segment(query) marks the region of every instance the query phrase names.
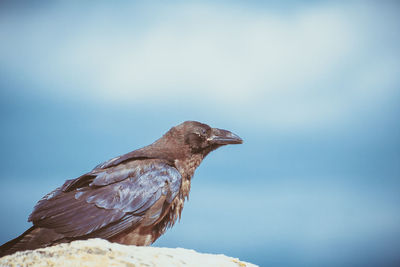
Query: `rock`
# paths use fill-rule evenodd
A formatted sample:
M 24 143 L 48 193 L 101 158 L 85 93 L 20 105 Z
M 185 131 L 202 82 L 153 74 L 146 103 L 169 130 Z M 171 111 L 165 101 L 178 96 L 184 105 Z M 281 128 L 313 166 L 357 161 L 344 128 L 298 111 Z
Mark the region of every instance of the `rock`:
M 94 266 L 124 266 L 128 267 L 145 266 L 228 266 L 236 267 L 255 266 L 256 265 L 241 261 L 236 258 L 232 258 L 224 255 L 220 255 L 199 253 L 193 250 L 178 248 L 168 248 L 128 246 L 115 243 L 111 243 L 102 239 L 89 239 L 91 240 L 76 241 L 36 250 L 19 252 L 11 255 L 0 258 L 0 266 L 83 266 L 87 267 Z

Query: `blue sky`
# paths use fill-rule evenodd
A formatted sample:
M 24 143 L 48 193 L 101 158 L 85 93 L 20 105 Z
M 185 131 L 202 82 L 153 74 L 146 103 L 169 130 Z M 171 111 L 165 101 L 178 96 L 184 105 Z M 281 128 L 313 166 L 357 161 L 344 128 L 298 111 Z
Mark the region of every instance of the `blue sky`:
M 400 124 L 398 119 L 400 94 L 400 32 L 399 5 L 394 1 L 334 1 L 244 2 L 212 1 L 140 4 L 136 2 L 42 2 L 36 4 L 4 2 L 0 9 L 0 45 L 1 171 L 0 208 L 2 212 L 0 242 L 4 242 L 24 231 L 29 225 L 26 220 L 36 201 L 67 179 L 77 177 L 102 161 L 151 143 L 172 126 L 186 120 L 198 120 L 216 127 L 232 130 L 245 140 L 244 145 L 221 148 L 208 156 L 196 173 L 189 202 L 185 206 L 181 222 L 159 239 L 154 245 L 192 248 L 204 252 L 223 253 L 262 265 L 303 266 L 321 266 L 394 265 L 399 262 L 400 212 Z

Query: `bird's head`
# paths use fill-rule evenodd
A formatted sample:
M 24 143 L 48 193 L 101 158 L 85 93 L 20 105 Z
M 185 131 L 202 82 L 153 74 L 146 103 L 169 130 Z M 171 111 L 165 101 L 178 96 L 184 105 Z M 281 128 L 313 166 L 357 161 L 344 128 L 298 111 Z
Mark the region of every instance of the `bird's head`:
M 181 144 L 190 149 L 191 153 L 200 153 L 206 155 L 213 150 L 219 147 L 230 144 L 240 144 L 244 141 L 238 136 L 229 131 L 221 129 L 216 128 L 212 128 L 205 124 L 195 121 L 187 121 L 174 127 L 170 130 L 177 138 L 181 139 Z
M 195 165 L 200 163 L 203 158 L 210 152 L 222 146 L 230 144 L 240 144 L 244 141 L 238 136 L 229 131 L 211 127 L 205 124 L 195 121 L 187 121 L 173 127 L 160 138 L 153 143 L 149 145 L 133 151 L 119 157 L 114 158 L 96 167 L 101 169 L 113 167 L 125 161 L 142 158 L 145 159 L 163 159 L 172 163 L 176 160 L 190 160 L 194 158 L 198 161 Z

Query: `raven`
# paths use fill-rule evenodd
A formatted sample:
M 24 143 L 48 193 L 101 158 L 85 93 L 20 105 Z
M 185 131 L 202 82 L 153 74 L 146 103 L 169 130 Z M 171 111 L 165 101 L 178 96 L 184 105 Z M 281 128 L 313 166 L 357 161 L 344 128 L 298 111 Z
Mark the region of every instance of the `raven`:
M 8 255 L 17 251 L 30 250 L 72 241 L 93 238 L 103 238 L 116 243 L 142 246 L 146 246 L 151 244 L 164 233 L 166 229 L 173 226 L 178 217 L 180 218 L 185 199 L 188 198 L 192 178 L 195 170 L 207 154 L 221 146 L 229 144 L 242 144 L 242 139 L 230 131 L 214 128 L 202 123 L 194 121 L 187 121 L 172 128 L 153 144 L 109 160 L 97 166 L 91 171 L 75 179 L 68 180 L 60 187 L 49 193 L 38 202 L 28 220 L 32 222 L 33 226 L 18 237 L 0 246 L 0 256 Z

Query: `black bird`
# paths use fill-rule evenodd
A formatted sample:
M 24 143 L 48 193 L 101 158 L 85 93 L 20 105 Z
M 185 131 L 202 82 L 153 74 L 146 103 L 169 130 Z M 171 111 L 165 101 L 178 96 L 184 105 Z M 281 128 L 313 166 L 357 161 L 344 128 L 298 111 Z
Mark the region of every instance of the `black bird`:
M 97 166 L 91 171 L 75 179 L 68 180 L 60 187 L 43 197 L 36 205 L 28 220 L 33 222 L 33 226 L 18 237 L 6 243 L 0 247 L 0 256 L 11 254 L 17 251 L 30 250 L 80 239 L 97 238 L 103 238 L 116 243 L 144 246 L 151 244 L 180 218 L 184 202 L 190 191 L 191 179 L 195 170 L 207 154 L 221 146 L 229 144 L 242 144 L 242 139 L 229 131 L 215 128 L 195 121 L 187 121 L 172 128 L 159 139 L 150 145 L 107 161 Z

